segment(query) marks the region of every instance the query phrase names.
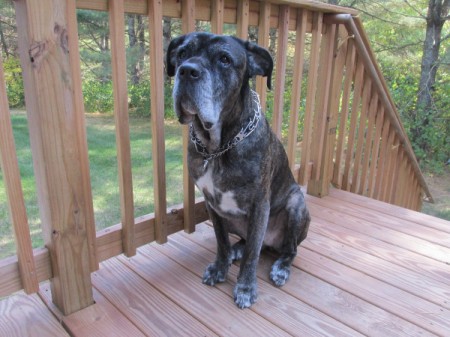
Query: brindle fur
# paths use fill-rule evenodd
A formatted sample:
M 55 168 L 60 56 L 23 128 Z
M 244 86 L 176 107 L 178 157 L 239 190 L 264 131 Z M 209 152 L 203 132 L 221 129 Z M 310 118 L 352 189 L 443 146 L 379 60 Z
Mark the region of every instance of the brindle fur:
M 250 307 L 257 299 L 257 285 L 256 270 L 261 249 L 268 246 L 281 254 L 271 269 L 270 278 L 276 286 L 283 286 L 289 277 L 291 263 L 297 253 L 297 247 L 307 234 L 310 218 L 301 189 L 295 181 L 289 167 L 287 156 L 281 143 L 272 131 L 266 119 L 262 117 L 254 132 L 232 149 L 210 161 L 204 170 L 204 157 L 197 152 L 194 144 L 190 143 L 188 151 L 188 164 L 190 175 L 204 194 L 208 211 L 213 224 L 217 242 L 217 259 L 207 267 L 202 282 L 211 286 L 224 281 L 232 261 L 241 259 L 240 270 L 234 292 L 235 303 L 241 308 Z M 173 93 L 174 105 L 180 123 L 193 125 L 196 135 L 211 154 L 229 141 L 253 118 L 256 107 L 249 85 L 249 79 L 257 75 L 267 76 L 269 89 L 273 63 L 270 53 L 256 45 L 230 36 L 221 36 L 205 33 L 192 33 L 172 40 L 167 53 L 166 67 L 169 76 L 176 76 Z M 229 233 L 237 234 L 243 239 L 231 247 Z

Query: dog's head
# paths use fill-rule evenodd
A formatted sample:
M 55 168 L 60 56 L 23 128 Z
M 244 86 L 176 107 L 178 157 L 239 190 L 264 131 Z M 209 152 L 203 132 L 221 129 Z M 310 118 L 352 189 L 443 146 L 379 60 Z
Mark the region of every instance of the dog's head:
M 168 76 L 176 76 L 173 94 L 175 111 L 181 124 L 190 124 L 197 115 L 200 120 L 204 129 L 209 130 L 219 122 L 222 111 L 230 109 L 236 101 L 244 85 L 248 85 L 248 80 L 255 75 L 267 76 L 269 90 L 271 85 L 271 75 L 273 67 L 273 61 L 268 51 L 252 43 L 230 36 L 223 36 L 206 33 L 191 33 L 172 40 L 168 48 L 166 62 L 166 68 Z

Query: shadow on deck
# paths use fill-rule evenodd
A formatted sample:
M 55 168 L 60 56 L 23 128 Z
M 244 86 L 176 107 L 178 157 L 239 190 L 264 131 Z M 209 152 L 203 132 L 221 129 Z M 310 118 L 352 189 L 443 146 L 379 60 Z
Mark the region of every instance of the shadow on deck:
M 446 335 L 450 329 L 450 222 L 338 190 L 332 190 L 329 196 L 322 199 L 306 196 L 313 219 L 308 237 L 302 244 L 288 283 L 283 288 L 276 288 L 270 284 L 268 276 L 273 257 L 263 253 L 258 269 L 259 295 L 257 303 L 249 310 L 240 310 L 233 304 L 232 293 L 238 270 L 236 265 L 231 266 L 228 281 L 213 288 L 201 284 L 201 276 L 206 265 L 215 258 L 215 240 L 212 228 L 206 223 L 198 225 L 196 233 L 188 235 L 182 232 L 172 235 L 167 244 L 161 245 L 154 243 L 139 248 L 136 256 L 131 258 L 119 256 L 103 262 L 99 271 L 92 274 L 96 304 L 66 317 L 61 317 L 50 303 L 49 284 L 42 284 L 39 295 L 27 296 L 19 293 L 0 302 L 0 336 L 213 336 L 259 336 L 360 335 L 387 336 Z

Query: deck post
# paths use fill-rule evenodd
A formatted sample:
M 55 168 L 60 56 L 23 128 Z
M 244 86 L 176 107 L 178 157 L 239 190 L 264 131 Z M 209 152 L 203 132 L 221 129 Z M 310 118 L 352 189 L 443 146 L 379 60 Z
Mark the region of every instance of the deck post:
M 329 107 L 333 97 L 333 75 L 336 71 L 335 60 L 336 57 L 337 25 L 327 25 L 322 40 L 320 58 L 321 66 L 317 82 L 317 89 L 314 118 L 314 129 L 311 153 L 311 158 L 313 162 L 313 170 L 307 186 L 307 193 L 314 196 L 321 197 L 328 195 L 331 178 L 332 144 L 334 144 L 333 137 L 335 137 L 337 124 L 337 110 Z
M 37 1 L 15 0 L 17 21 L 20 57 L 23 73 L 31 146 L 33 158 L 42 226 L 46 246 L 50 253 L 53 275 L 51 282 L 53 301 L 63 314 L 67 315 L 93 304 L 93 298 L 90 271 L 96 268 L 95 247 L 95 229 L 90 184 L 83 102 L 81 87 L 75 0 L 43 0 Z

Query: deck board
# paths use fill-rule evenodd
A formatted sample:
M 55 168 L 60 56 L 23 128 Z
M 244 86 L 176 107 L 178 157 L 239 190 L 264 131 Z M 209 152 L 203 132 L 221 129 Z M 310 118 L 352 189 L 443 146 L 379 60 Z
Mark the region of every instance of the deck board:
M 169 237 L 168 243 L 161 245 L 154 243 L 139 248 L 136 256 L 129 258 L 118 256 L 101 263 L 101 268 L 92 274 L 95 305 L 63 318 L 50 302 L 50 290 L 48 284 L 41 285 L 40 296 L 19 294 L 0 301 L 0 336 L 165 336 L 169 335 L 198 336 L 354 336 L 445 336 L 450 330 L 450 249 L 449 243 L 450 222 L 345 192 L 331 189 L 330 196 L 321 199 L 306 196 L 312 216 L 310 231 L 294 262 L 290 280 L 281 288 L 274 287 L 269 280 L 268 274 L 275 258 L 271 253 L 263 252 L 258 268 L 258 302 L 249 310 L 240 310 L 233 304 L 232 295 L 239 268 L 238 264 L 231 265 L 226 282 L 212 287 L 201 284 L 201 279 L 205 266 L 214 260 L 216 246 L 214 233 L 209 223 L 199 224 L 193 234 L 179 232 Z
M 296 335 L 300 331 L 307 335 L 352 336 L 359 335 L 352 329 L 350 329 L 343 324 L 316 309 L 281 289 L 274 288 L 269 282 L 268 276 L 270 264 L 264 263 L 258 272 L 259 279 L 258 290 L 259 288 L 258 305 L 252 309 L 261 316 L 279 326 L 292 335 Z M 155 247 L 180 263 L 190 266 L 200 281 L 205 265 L 214 260 L 214 235 L 210 228 L 204 227 L 205 233 L 200 227 L 194 234 L 188 235 L 187 234 L 174 236 L 167 245 Z M 237 279 L 238 269 L 237 265 L 232 265 L 229 271 L 228 281 L 226 285 L 222 284 L 215 286 L 221 290 L 230 294 Z M 211 245 L 209 249 L 202 246 L 205 242 L 206 237 L 205 232 L 208 232 L 208 240 Z
M 49 310 L 47 310 L 45 305 L 41 300 L 37 294 L 27 295 L 21 292 L 0 302 L 0 336 L 16 337 L 28 336 L 32 337 L 57 336 L 70 336 L 59 323 Z

